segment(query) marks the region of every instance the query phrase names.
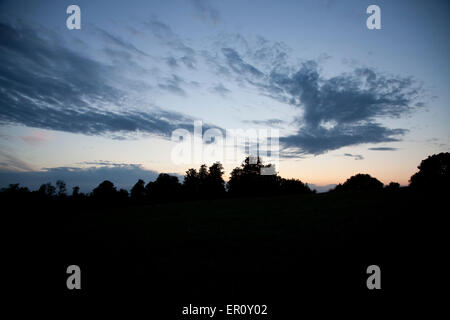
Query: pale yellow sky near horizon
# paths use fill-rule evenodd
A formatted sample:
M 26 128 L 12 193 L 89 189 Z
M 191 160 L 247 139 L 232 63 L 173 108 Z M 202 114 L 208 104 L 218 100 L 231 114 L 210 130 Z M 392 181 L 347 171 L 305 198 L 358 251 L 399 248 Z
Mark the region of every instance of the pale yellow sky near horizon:
M 160 172 L 177 173 L 183 175 L 188 168 L 198 168 L 201 163 L 174 164 L 170 157 L 171 150 L 175 144 L 169 140 L 158 137 L 150 137 L 131 140 L 117 140 L 100 136 L 93 136 L 15 126 L 2 127 L 0 142 L 4 153 L 8 153 L 30 166 L 23 171 L 39 171 L 44 168 L 65 167 L 89 167 L 85 162 L 108 161 L 114 163 L 141 164 L 145 169 Z M 406 139 L 400 143 L 383 144 L 383 146 L 398 147 L 397 151 L 372 151 L 367 149 L 374 144 L 366 144 L 342 148 L 319 155 L 306 155 L 302 158 L 290 159 L 281 159 L 280 164 L 277 170 L 280 176 L 287 178 L 297 178 L 307 183 L 319 186 L 342 183 L 351 176 L 358 173 L 367 173 L 386 184 L 393 181 L 407 186 L 410 176 L 416 172 L 420 161 L 433 154 L 448 151 L 448 147 L 432 141 L 421 144 L 421 148 L 417 148 L 417 142 Z M 225 169 L 225 180 L 227 180 L 232 169 L 240 164 L 246 155 L 242 155 L 242 159 L 231 162 L 221 161 Z M 363 159 L 359 160 L 344 154 L 362 155 Z M 214 161 L 203 161 L 210 165 Z

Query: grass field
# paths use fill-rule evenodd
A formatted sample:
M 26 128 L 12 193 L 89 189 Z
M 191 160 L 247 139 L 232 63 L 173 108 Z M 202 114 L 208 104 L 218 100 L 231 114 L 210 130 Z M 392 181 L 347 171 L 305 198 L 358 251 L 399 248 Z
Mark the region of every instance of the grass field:
M 56 207 L 38 215 L 40 222 L 45 221 L 43 229 L 37 234 L 31 261 L 38 260 L 46 271 L 45 286 L 51 292 L 70 297 L 75 296 L 92 298 L 104 295 L 147 297 L 156 306 L 172 303 L 170 310 L 178 310 L 173 304 L 184 304 L 198 301 L 238 303 L 273 303 L 282 301 L 282 309 L 296 306 L 295 301 L 299 299 L 328 296 L 354 301 L 358 299 L 379 299 L 418 293 L 419 288 L 434 276 L 427 266 L 438 266 L 434 246 L 437 240 L 434 230 L 441 216 L 440 209 L 445 201 L 442 196 L 415 194 L 405 188 L 394 192 L 354 193 L 333 193 L 257 198 L 231 198 L 121 207 Z M 66 267 L 73 264 L 79 265 L 82 271 L 82 290 L 75 292 L 66 289 Z M 382 290 L 375 292 L 366 288 L 367 267 L 374 264 L 380 266 L 382 273 Z

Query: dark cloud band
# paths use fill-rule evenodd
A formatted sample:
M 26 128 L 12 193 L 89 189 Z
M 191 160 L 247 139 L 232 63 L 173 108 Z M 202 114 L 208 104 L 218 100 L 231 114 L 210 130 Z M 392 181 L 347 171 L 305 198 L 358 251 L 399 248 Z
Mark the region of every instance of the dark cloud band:
M 55 39 L 45 39 L 34 30 L 23 25 L 13 25 L 1 23 L 0 31 L 0 124 L 18 124 L 33 127 L 92 135 L 101 135 L 122 132 L 126 133 L 139 132 L 168 136 L 177 128 L 193 129 L 193 119 L 178 113 L 156 109 L 151 112 L 136 111 L 135 106 L 121 106 L 120 102 L 127 94 L 112 83 L 111 79 L 122 80 L 119 73 L 112 67 L 76 53 L 67 48 Z M 173 91 L 180 87 L 167 83 L 167 89 Z M 176 77 L 172 84 L 178 85 Z

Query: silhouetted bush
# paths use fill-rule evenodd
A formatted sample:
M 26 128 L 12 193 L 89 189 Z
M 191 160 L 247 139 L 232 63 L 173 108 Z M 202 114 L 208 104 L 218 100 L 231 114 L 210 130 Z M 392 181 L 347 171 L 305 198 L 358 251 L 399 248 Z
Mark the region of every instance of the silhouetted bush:
M 295 194 L 310 193 L 312 192 L 308 185 L 297 179 L 286 179 L 282 178 L 280 182 L 280 192 L 283 194 Z
M 208 195 L 220 195 L 224 193 L 225 191 L 225 183 L 222 176 L 223 176 L 224 172 L 222 164 L 219 162 L 217 162 L 210 166 L 208 170 L 208 174 L 204 183 L 204 192 Z
M 242 164 L 241 167 L 237 167 L 232 170 L 228 185 L 228 193 L 236 195 L 261 195 L 276 191 L 278 183 L 278 177 L 274 175 L 267 176 L 261 175 L 261 169 L 270 166 L 264 166 L 259 156 L 255 158 L 247 157 Z
M 20 187 L 20 184 L 18 183 L 16 184 L 11 184 L 6 188 L 2 188 L 0 192 L 4 193 L 6 195 L 14 195 L 19 194 L 19 195 L 28 193 L 30 192 L 28 188 L 26 187 Z
M 132 187 L 131 192 L 131 200 L 132 200 L 136 202 L 142 202 L 145 200 L 146 196 L 145 182 L 141 179 L 139 179 L 137 183 Z
M 253 159 L 249 157 L 247 157 L 242 164 L 241 167 L 236 167 L 231 173 L 230 179 L 228 183 L 228 192 L 233 195 L 247 196 L 248 195 L 271 195 L 293 193 L 310 193 L 312 192 L 310 188 L 299 180 L 293 179 L 286 180 L 279 177 L 276 173 L 267 175 L 261 174 L 263 169 L 272 170 L 274 169 L 269 165 L 264 165 L 259 157 Z
M 26 187 L 20 187 L 20 184 L 16 183 L 18 184 L 11 184 L 6 188 L 1 188 L 0 193 L 1 197 L 0 198 L 2 203 L 7 202 L 13 202 L 22 200 L 26 200 L 31 197 L 30 196 L 30 190 Z
M 116 187 L 115 187 L 113 183 L 107 180 L 106 180 L 99 184 L 99 186 L 94 189 L 93 190 L 92 195 L 95 200 L 100 201 L 110 201 L 114 200 L 117 193 Z
M 428 157 L 428 158 L 422 161 L 418 167 L 419 171 L 413 175 L 410 179 L 410 187 L 416 190 L 427 191 L 431 192 L 438 191 L 444 191 L 450 189 L 450 153 L 440 153 Z
M 206 198 L 217 197 L 222 196 L 225 192 L 225 183 L 222 176 L 223 176 L 224 172 L 222 164 L 220 162 L 216 162 L 208 168 L 205 164 L 201 165 L 201 166 L 198 172 L 194 169 L 187 170 L 184 178 L 183 185 L 183 192 L 186 197 L 191 198 Z
M 58 189 L 58 191 L 57 195 L 60 197 L 65 197 L 66 195 L 66 184 L 65 182 L 61 180 L 57 180 L 56 183 L 56 185 Z
M 178 200 L 180 196 L 181 192 L 181 185 L 179 182 L 177 177 L 165 173 L 161 173 L 154 182 L 150 182 L 145 186 L 147 197 L 151 200 L 155 201 L 164 200 Z
M 183 192 L 184 192 L 186 196 L 190 197 L 197 196 L 200 194 L 200 178 L 198 173 L 196 169 L 191 168 L 186 171 L 186 174 L 184 178 L 183 185 Z
M 344 184 L 339 184 L 335 187 L 334 191 L 370 191 L 379 190 L 383 189 L 383 183 L 368 174 L 356 174 L 345 181 Z
M 121 203 L 126 203 L 129 199 L 129 193 L 128 191 L 124 189 L 120 189 L 117 193 L 117 201 Z
M 385 188 L 386 190 L 391 191 L 395 191 L 400 189 L 400 184 L 396 182 L 390 182 Z
M 72 188 L 73 192 L 72 193 L 72 197 L 75 198 L 79 197 L 80 195 L 79 189 L 80 190 L 79 186 L 76 186 Z
M 55 195 L 56 193 L 56 187 L 55 187 L 49 182 L 45 184 L 43 184 L 41 185 L 38 191 L 39 194 L 44 197 L 51 197 Z

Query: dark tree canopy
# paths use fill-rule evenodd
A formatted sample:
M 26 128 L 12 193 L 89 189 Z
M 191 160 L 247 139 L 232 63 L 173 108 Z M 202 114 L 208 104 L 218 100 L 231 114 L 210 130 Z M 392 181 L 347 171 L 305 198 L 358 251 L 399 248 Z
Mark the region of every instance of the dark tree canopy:
M 120 189 L 117 193 L 117 201 L 115 202 L 126 202 L 128 200 L 129 196 L 129 192 L 125 189 Z
M 400 184 L 396 182 L 391 182 L 384 188 L 387 190 L 392 191 L 399 190 L 400 188 Z
M 181 185 L 179 182 L 178 177 L 169 175 L 165 173 L 161 173 L 154 182 L 150 182 L 145 186 L 146 192 L 150 199 L 155 200 L 161 200 L 176 199 L 180 196 Z
M 78 197 L 80 194 L 80 187 L 78 186 L 76 186 L 72 188 L 73 192 L 72 193 L 72 197 Z
M 8 184 L 10 185 L 6 188 L 2 188 L 1 191 L 2 192 L 10 193 L 23 192 L 29 192 L 29 189 L 26 187 L 20 187 L 20 184 L 18 183 L 16 184 Z
M 20 187 L 20 184 L 16 183 L 18 184 L 10 184 L 7 188 L 3 188 L 1 189 L 1 193 L 10 198 L 18 198 L 23 196 L 29 193 L 31 191 L 26 187 Z
M 230 194 L 241 195 L 264 195 L 273 194 L 296 193 L 310 193 L 312 192 L 310 188 L 299 180 L 293 179 L 286 180 L 280 177 L 276 174 L 265 175 L 261 173 L 263 169 L 273 169 L 271 165 L 264 165 L 259 157 L 253 158 L 247 157 L 242 164 L 241 167 L 236 167 L 231 173 L 230 179 L 228 183 L 228 190 Z
M 56 185 L 58 189 L 58 196 L 65 196 L 66 194 L 66 184 L 65 182 L 61 180 L 57 180 L 56 183 Z
M 41 185 L 38 191 L 41 195 L 50 197 L 54 196 L 56 192 L 56 188 L 49 182 L 45 184 L 43 184 Z
M 183 183 L 183 192 L 185 192 L 186 196 L 200 198 L 220 196 L 225 192 L 225 183 L 223 179 L 224 170 L 222 165 L 220 162 L 216 162 L 208 168 L 205 164 L 201 165 L 198 172 L 192 168 L 186 171 L 186 174 Z
M 264 166 L 260 158 L 260 157 L 253 158 L 247 157 L 241 165 L 232 170 L 228 185 L 228 190 L 231 194 L 244 195 L 258 195 L 273 192 L 278 183 L 279 177 L 275 175 L 265 176 L 261 174 L 261 169 L 270 166 Z
M 132 187 L 131 192 L 131 199 L 134 201 L 140 202 L 144 200 L 145 200 L 146 195 L 145 182 L 141 179 L 139 179 L 136 184 Z
M 199 181 L 200 181 L 199 175 L 196 169 L 191 168 L 187 170 L 184 178 L 183 185 L 184 191 L 190 196 L 194 195 L 199 194 L 200 190 L 200 185 Z
M 345 181 L 344 184 L 336 186 L 335 191 L 368 191 L 379 190 L 383 189 L 383 183 L 368 174 L 356 174 Z
M 418 167 L 419 171 L 413 175 L 410 179 L 410 184 L 411 188 L 427 191 L 439 191 L 446 190 L 450 189 L 450 153 L 441 153 L 430 156 L 426 159 L 422 161 Z
M 96 187 L 93 191 L 93 197 L 98 200 L 109 200 L 113 199 L 117 192 L 116 188 L 113 183 L 107 180 L 105 180 Z
M 71 196 L 67 195 L 66 183 L 61 180 L 56 181 L 56 187 L 49 182 L 41 185 L 38 190 L 32 191 L 17 184 L 11 184 L 6 188 L 0 190 L 1 199 L 12 200 L 29 199 L 33 201 L 42 201 L 46 203 L 54 201 L 61 203 L 68 201 L 91 203 L 99 202 L 103 205 L 110 203 L 114 205 L 126 203 L 131 200 L 135 203 L 149 203 L 163 201 L 216 198 L 229 195 L 234 196 L 263 196 L 293 194 L 306 194 L 315 192 L 305 183 L 297 179 L 285 179 L 280 177 L 271 165 L 264 165 L 260 157 L 247 157 L 240 166 L 233 169 L 227 185 L 223 179 L 224 169 L 220 162 L 213 163 L 209 168 L 205 163 L 197 170 L 193 168 L 187 170 L 182 184 L 180 184 L 178 177 L 164 173 L 159 174 L 156 180 L 145 184 L 144 180 L 139 179 L 129 192 L 124 189 L 117 190 L 113 183 L 107 180 L 103 181 L 89 194 L 80 193 L 80 187 L 74 186 Z M 429 157 L 421 162 L 418 167 L 419 171 L 410 178 L 410 189 L 433 192 L 444 191 L 450 189 L 450 153 L 440 153 Z M 389 192 L 399 190 L 401 186 L 396 182 L 391 182 L 384 187 L 382 182 L 368 174 L 356 174 L 337 186 L 332 191 L 375 191 L 384 189 Z M 263 174 L 271 171 L 275 174 Z
M 225 183 L 223 179 L 224 169 L 221 163 L 217 162 L 215 163 L 209 167 L 208 175 L 206 181 L 206 188 L 207 193 L 216 194 L 221 194 L 225 192 Z
M 309 193 L 312 191 L 311 190 L 308 185 L 297 179 L 286 179 L 282 178 L 280 182 L 280 190 L 282 194 L 294 194 L 305 193 Z

